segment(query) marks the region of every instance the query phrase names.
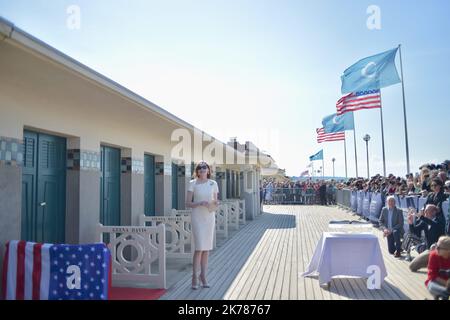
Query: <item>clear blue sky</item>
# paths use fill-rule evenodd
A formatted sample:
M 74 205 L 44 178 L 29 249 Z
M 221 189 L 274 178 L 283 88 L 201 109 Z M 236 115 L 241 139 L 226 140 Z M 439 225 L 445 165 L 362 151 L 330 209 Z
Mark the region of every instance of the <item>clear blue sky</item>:
M 324 147 L 325 175 L 332 175 L 331 158 L 336 157 L 336 175 L 344 176 L 344 155 L 342 142 L 316 144 L 315 129 L 320 126 L 322 117 L 335 112 L 335 104 L 340 95 L 340 76 L 346 68 L 361 58 L 402 45 L 410 145 L 411 165 L 415 172 L 420 163 L 431 161 L 441 161 L 450 157 L 450 107 L 449 103 L 450 79 L 450 0 L 414 1 L 403 0 L 391 1 L 338 0 L 330 1 L 216 1 L 212 0 L 178 1 L 95 0 L 49 1 L 0 0 L 0 14 L 26 31 L 118 82 L 205 131 L 225 141 L 236 135 L 240 141 L 251 140 L 274 157 L 280 167 L 287 168 L 287 175 L 299 175 L 309 162 L 308 157 Z M 406 172 L 401 86 L 398 84 L 382 90 L 385 124 L 387 171 L 402 175 Z M 381 139 L 378 109 L 355 113 L 358 157 L 360 175 L 366 173 L 365 144 L 361 137 L 366 133 L 371 134 L 370 150 L 371 174 L 382 173 Z M 66 27 L 67 7 L 74 4 L 81 8 L 81 28 L 75 31 Z M 368 5 L 378 5 L 381 11 L 381 30 L 369 30 L 366 25 Z M 354 175 L 353 134 L 347 132 L 349 174 Z

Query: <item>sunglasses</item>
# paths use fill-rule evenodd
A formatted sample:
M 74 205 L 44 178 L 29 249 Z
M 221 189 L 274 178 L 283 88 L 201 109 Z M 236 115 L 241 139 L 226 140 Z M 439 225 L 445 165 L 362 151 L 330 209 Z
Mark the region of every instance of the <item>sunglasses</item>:
M 198 165 L 197 170 L 205 170 L 209 168 L 205 165 L 201 165 L 203 166 L 199 166 Z

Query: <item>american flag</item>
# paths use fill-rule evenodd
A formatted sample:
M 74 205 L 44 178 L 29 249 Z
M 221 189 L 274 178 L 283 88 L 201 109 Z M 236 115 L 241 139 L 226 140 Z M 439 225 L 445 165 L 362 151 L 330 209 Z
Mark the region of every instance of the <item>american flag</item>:
M 337 111 L 337 115 L 341 115 L 347 112 L 355 111 L 364 109 L 368 109 L 381 108 L 381 94 L 379 89 L 374 90 L 370 90 L 351 93 L 341 98 L 337 102 L 336 107 Z
M 324 132 L 324 128 L 318 128 L 316 129 L 317 135 L 317 141 L 318 143 L 334 141 L 341 141 L 345 140 L 345 131 L 332 133 L 326 133 Z
M 300 176 L 302 177 L 305 176 L 309 176 L 309 170 L 306 170 L 302 172 Z
M 14 240 L 7 243 L 3 272 L 3 297 L 7 300 L 107 300 L 111 282 L 110 252 L 103 243 L 86 245 L 46 244 Z

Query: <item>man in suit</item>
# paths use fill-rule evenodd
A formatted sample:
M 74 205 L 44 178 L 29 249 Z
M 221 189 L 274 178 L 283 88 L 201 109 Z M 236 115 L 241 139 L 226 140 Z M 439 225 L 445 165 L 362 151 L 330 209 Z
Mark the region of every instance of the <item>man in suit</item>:
M 419 254 L 411 263 L 409 267 L 411 271 L 415 272 L 427 266 L 430 252 L 432 245 L 436 243 L 441 236 L 445 234 L 445 219 L 443 222 L 437 215 L 439 211 L 438 206 L 431 204 L 427 204 L 425 210 L 421 210 L 417 215 L 418 218 L 414 221 L 414 212 L 409 212 L 408 219 L 410 232 L 419 235 L 423 232 L 425 233 L 426 246 L 426 250 Z
M 319 193 L 321 205 L 327 205 L 326 193 L 327 187 L 325 183 L 326 182 L 322 182 L 319 188 Z
M 401 239 L 405 230 L 403 229 L 404 223 L 403 214 L 402 210 L 396 207 L 396 201 L 394 196 L 388 196 L 386 202 L 387 200 L 387 207 L 382 208 L 381 214 L 379 220 L 379 225 L 383 232 L 385 237 L 387 237 L 389 254 L 395 254 L 395 257 L 401 257 Z

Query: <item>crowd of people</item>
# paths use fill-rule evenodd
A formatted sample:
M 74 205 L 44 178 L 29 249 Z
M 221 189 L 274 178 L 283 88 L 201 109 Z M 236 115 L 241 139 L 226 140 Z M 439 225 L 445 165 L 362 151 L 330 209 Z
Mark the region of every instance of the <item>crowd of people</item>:
M 432 190 L 432 183 L 438 183 L 442 188 L 442 190 L 448 194 L 450 193 L 450 160 L 447 160 L 440 164 L 424 164 L 419 168 L 420 172 L 414 174 L 408 174 L 404 177 L 397 177 L 392 174 L 386 177 L 379 175 L 374 176 L 370 179 L 358 178 L 351 178 L 344 182 L 339 183 L 335 186 L 339 189 L 345 189 L 359 190 L 373 192 L 381 192 L 386 195 L 391 195 L 395 194 L 402 195 L 418 195 L 427 196 Z
M 407 258 L 410 257 L 411 250 L 416 250 L 418 255 L 410 262 L 410 271 L 415 272 L 427 267 L 428 275 L 425 283 L 430 293 L 436 298 L 449 299 L 450 285 L 450 213 L 443 209 L 443 203 L 450 198 L 450 159 L 438 164 L 427 163 L 421 166 L 416 174 L 408 174 L 404 177 L 398 177 L 391 174 L 385 177 L 378 174 L 369 179 L 361 178 L 351 178 L 344 181 L 329 180 L 331 181 L 309 179 L 304 181 L 285 180 L 280 182 L 273 179 L 264 179 L 260 190 L 261 202 L 265 204 L 277 204 L 332 205 L 336 204 L 336 191 L 344 189 L 355 191 L 376 192 L 381 193 L 386 205 L 382 209 L 379 219 L 379 227 L 387 240 L 389 253 L 398 258 L 402 257 L 402 252 L 407 251 Z M 403 211 L 397 207 L 395 195 L 406 196 L 417 196 L 426 197 L 426 201 L 423 207 L 418 210 L 411 207 L 407 215 L 408 228 L 405 230 Z
M 378 225 L 387 239 L 389 252 L 399 259 L 403 251 L 407 251 L 409 255 L 411 249 L 417 250 L 418 255 L 410 262 L 410 271 L 415 272 L 427 267 L 428 275 L 425 283 L 430 293 L 436 298 L 449 299 L 450 287 L 450 212 L 443 211 L 443 203 L 450 198 L 450 159 L 440 164 L 425 164 L 420 167 L 420 172 L 415 175 L 409 174 L 404 177 L 396 177 L 391 174 L 387 177 L 377 175 L 369 179 L 356 178 L 337 184 L 335 188 L 371 192 L 380 192 L 386 199 L 386 206 L 382 209 Z M 408 230 L 404 230 L 404 222 L 403 211 L 397 208 L 395 195 L 407 196 L 416 195 L 426 197 L 426 203 L 418 211 L 413 207 L 409 209 L 407 217 Z
M 296 204 L 311 205 L 315 204 L 326 205 L 332 205 L 336 204 L 336 181 L 334 180 L 327 181 L 323 180 L 315 181 L 311 179 L 304 181 L 294 181 L 288 180 L 280 182 L 277 182 L 273 179 L 264 179 L 260 191 L 261 202 L 265 204 Z

